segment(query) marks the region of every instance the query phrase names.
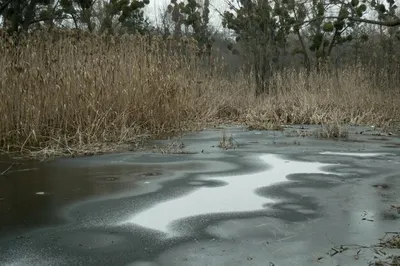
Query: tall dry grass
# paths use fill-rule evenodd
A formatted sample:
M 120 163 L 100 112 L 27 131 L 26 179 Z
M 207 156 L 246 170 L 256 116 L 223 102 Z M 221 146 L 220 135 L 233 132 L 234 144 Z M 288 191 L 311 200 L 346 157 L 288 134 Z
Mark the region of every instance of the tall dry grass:
M 98 145 L 136 142 L 140 136 L 178 130 L 189 130 L 206 123 L 230 120 L 261 128 L 265 125 L 280 123 L 319 123 L 333 120 L 345 123 L 370 123 L 377 124 L 388 123 L 399 118 L 400 96 L 398 91 L 375 90 L 368 78 L 372 70 L 363 67 L 342 69 L 337 73 L 323 71 L 309 76 L 289 70 L 276 74 L 274 78 L 277 94 L 258 99 L 254 97 L 254 84 L 251 74 L 239 73 L 232 77 L 225 73 L 223 62 L 218 62 L 205 66 L 204 61 L 198 58 L 193 44 L 190 40 L 166 41 L 157 38 L 125 36 L 119 37 L 110 37 L 91 35 L 83 32 L 60 31 L 51 33 L 37 33 L 22 41 L 16 48 L 5 39 L 0 40 L 0 147 L 4 151 L 17 151 L 23 153 L 44 150 L 60 151 L 73 153 L 87 147 L 93 147 Z

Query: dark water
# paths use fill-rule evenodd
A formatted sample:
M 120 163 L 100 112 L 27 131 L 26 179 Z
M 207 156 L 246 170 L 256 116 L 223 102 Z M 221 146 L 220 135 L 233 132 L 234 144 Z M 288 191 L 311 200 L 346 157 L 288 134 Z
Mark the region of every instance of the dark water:
M 0 236 L 10 232 L 17 233 L 29 228 L 62 223 L 62 219 L 57 214 L 57 210 L 72 202 L 134 188 L 138 180 L 142 180 L 159 175 L 161 171 L 160 167 L 123 164 L 114 165 L 110 164 L 101 165 L 101 161 L 95 165 L 90 164 L 83 166 L 75 163 L 70 160 L 59 160 L 59 161 L 43 163 L 27 162 L 15 164 L 5 176 L 0 176 Z M 0 172 L 6 170 L 13 162 L 2 160 L 0 164 Z
M 162 156 L 155 154 L 142 154 L 124 153 L 82 158 L 63 158 L 48 162 L 17 162 L 4 176 L 0 176 L 0 237 L 9 234 L 19 234 L 29 229 L 55 225 L 65 222 L 60 212 L 64 207 L 72 203 L 114 194 L 118 192 L 131 191 L 139 186 L 138 181 L 147 186 L 148 180 L 171 176 L 187 169 L 196 170 L 204 169 L 204 164 L 200 162 L 189 162 L 184 155 Z M 0 172 L 4 172 L 13 162 L 0 159 Z

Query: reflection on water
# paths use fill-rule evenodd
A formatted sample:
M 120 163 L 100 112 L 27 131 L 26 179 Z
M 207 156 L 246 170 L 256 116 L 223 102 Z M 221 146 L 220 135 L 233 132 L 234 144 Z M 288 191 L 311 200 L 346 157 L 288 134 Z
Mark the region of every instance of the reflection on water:
M 382 156 L 393 155 L 395 154 L 385 153 L 358 153 L 340 152 L 336 152 L 324 151 L 326 152 L 322 152 L 319 154 L 326 155 L 338 155 L 347 156 L 364 157 L 373 157 Z
M 262 197 L 255 192 L 259 188 L 286 181 L 286 177 L 291 174 L 303 173 L 316 174 L 335 174 L 321 169 L 324 167 L 333 165 L 314 162 L 288 161 L 276 155 L 268 154 L 260 157 L 261 161 L 270 167 L 267 171 L 250 174 L 233 176 L 209 177 L 205 177 L 204 180 L 213 180 L 226 183 L 225 185 L 214 187 L 203 187 L 193 192 L 181 197 L 160 203 L 121 222 L 120 225 L 135 224 L 147 228 L 163 232 L 170 236 L 176 236 L 180 234 L 171 229 L 171 223 L 181 219 L 194 216 L 221 213 L 246 212 L 261 210 L 265 208 L 264 205 L 275 201 L 274 199 Z

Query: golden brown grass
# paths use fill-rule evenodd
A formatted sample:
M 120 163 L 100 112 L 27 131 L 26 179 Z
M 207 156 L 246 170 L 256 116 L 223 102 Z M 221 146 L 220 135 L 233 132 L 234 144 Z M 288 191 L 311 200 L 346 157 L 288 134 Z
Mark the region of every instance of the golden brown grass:
M 315 131 L 314 133 L 317 138 L 342 139 L 346 139 L 349 135 L 349 132 L 346 125 L 341 124 L 336 121 L 334 121 L 327 124 L 322 124 L 320 128 Z
M 236 144 L 238 144 L 234 139 L 232 134 L 231 134 L 228 136 L 225 130 L 223 130 L 221 136 L 220 140 L 217 146 L 220 148 L 227 150 L 230 149 L 235 149 L 238 145 Z
M 197 128 L 208 123 L 218 123 L 224 121 L 239 122 L 253 128 L 275 128 L 281 124 L 316 124 L 328 122 L 385 125 L 400 119 L 400 92 L 377 90 L 369 81 L 369 68 L 345 68 L 340 71 L 338 80 L 331 72 L 312 73 L 309 78 L 302 72 L 288 71 L 276 74 L 274 78 L 277 94 L 258 99 L 253 96 L 254 84 L 251 74 L 239 73 L 233 77 L 225 74 L 223 62 L 214 62 L 214 66 L 205 67 L 202 60 L 196 56 L 193 42 L 185 40 L 177 41 L 170 40 L 166 41 L 156 38 L 126 36 L 118 37 L 105 37 L 92 35 L 82 32 L 61 31 L 52 33 L 38 33 L 24 41 L 16 48 L 11 48 L 5 39 L 0 40 L 0 148 L 6 152 L 15 151 L 22 154 L 79 154 L 104 150 L 114 150 L 117 144 L 133 145 L 143 137 L 175 130 L 184 131 Z
M 400 232 L 395 232 L 393 233 L 387 233 L 381 240 L 380 246 L 389 248 L 400 249 Z
M 400 249 L 400 233 L 398 232 L 393 232 L 389 233 L 386 233 L 384 237 L 380 240 L 380 242 L 377 246 L 383 250 L 383 248 L 392 249 Z M 400 266 L 400 256 L 396 255 L 388 255 L 384 252 L 379 252 L 387 256 L 382 260 L 378 259 L 378 260 L 371 263 L 370 265 L 381 266 Z

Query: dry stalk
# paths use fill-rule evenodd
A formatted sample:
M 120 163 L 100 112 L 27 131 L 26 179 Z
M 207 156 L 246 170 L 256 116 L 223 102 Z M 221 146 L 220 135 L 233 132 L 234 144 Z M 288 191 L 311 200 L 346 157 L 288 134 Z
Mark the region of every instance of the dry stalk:
M 236 140 L 235 141 L 232 134 L 229 135 L 229 138 L 225 130 L 223 130 L 222 133 L 221 138 L 217 146 L 220 148 L 227 149 L 225 150 L 232 149 L 236 149 L 238 146 L 238 144 Z
M 367 67 L 362 72 L 357 68 L 345 67 L 337 72 L 338 76 L 322 72 L 310 73 L 287 70 L 276 73 L 273 78 L 277 93 L 257 100 L 253 95 L 255 87 L 252 73 L 241 72 L 233 76 L 227 73 L 224 62 L 216 60 L 213 66 L 205 66 L 202 59 L 197 56 L 195 46 L 189 41 L 171 40 L 165 41 L 158 37 L 140 36 L 107 37 L 67 30 L 60 30 L 51 33 L 39 32 L 22 41 L 20 46 L 12 47 L 4 37 L 0 41 L 0 140 L 0 149 L 6 152 L 17 152 L 21 155 L 50 157 L 62 154 L 88 153 L 87 149 L 105 144 L 133 144 L 141 141 L 141 136 L 157 134 L 174 130 L 190 130 L 202 124 L 227 122 L 244 124 L 253 129 L 280 129 L 282 124 L 332 124 L 320 134 L 328 137 L 345 136 L 342 124 L 365 124 L 390 127 L 396 121 L 400 121 L 400 96 L 397 91 L 377 91 L 369 78 L 370 73 Z

